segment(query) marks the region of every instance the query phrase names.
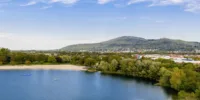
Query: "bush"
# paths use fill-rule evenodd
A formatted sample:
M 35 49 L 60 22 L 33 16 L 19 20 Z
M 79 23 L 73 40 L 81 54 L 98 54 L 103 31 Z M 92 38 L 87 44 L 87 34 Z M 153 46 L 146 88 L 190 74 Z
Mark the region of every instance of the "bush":
M 25 62 L 26 65 L 30 65 L 31 63 L 31 61 L 27 60 Z
M 40 61 L 39 64 L 44 64 L 45 62 L 44 61 Z
M 11 61 L 10 63 L 11 65 L 15 65 L 18 64 L 14 61 Z
M 54 56 L 49 56 L 48 58 L 48 62 L 51 63 L 56 63 L 57 62 Z
M 180 91 L 178 94 L 178 96 L 179 100 L 198 100 L 195 95 L 194 93 L 188 93 L 184 91 Z
M 3 65 L 3 62 L 0 61 L 0 65 Z
M 91 58 L 87 58 L 84 63 L 85 66 L 91 67 L 95 65 L 96 61 L 95 60 Z

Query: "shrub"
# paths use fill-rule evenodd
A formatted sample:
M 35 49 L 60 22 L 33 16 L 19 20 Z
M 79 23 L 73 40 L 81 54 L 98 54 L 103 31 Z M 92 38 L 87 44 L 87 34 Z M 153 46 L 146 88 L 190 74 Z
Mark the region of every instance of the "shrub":
M 15 65 L 18 64 L 14 61 L 11 61 L 10 63 L 11 65 Z
M 48 62 L 51 63 L 56 63 L 56 61 L 55 57 L 51 56 L 48 57 Z
M 27 60 L 25 62 L 26 65 L 30 65 L 31 63 L 31 61 Z
M 184 91 L 180 91 L 178 94 L 178 96 L 179 100 L 198 100 L 195 96 L 195 94 L 193 93 L 188 93 Z
M 0 65 L 3 65 L 3 63 L 4 62 L 0 61 Z

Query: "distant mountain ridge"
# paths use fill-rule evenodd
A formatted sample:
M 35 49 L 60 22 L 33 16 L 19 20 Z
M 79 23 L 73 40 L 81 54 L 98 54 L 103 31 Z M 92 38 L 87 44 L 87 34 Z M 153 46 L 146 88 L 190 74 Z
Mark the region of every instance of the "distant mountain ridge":
M 109 50 L 113 51 L 128 50 L 146 50 L 144 49 L 151 50 L 169 51 L 193 51 L 197 49 L 200 49 L 200 43 L 198 42 L 191 42 L 180 40 L 170 39 L 166 38 L 156 39 L 147 39 L 138 37 L 130 36 L 124 36 L 120 37 L 106 41 L 98 43 L 84 44 L 79 44 L 67 46 L 60 49 L 60 50 L 67 51 L 83 51 L 81 50 L 90 51 L 104 51 Z

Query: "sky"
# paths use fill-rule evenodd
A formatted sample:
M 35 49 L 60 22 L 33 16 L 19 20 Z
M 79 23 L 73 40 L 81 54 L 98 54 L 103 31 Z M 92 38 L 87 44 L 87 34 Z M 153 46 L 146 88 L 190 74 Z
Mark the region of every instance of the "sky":
M 0 47 L 4 47 L 13 50 L 41 50 L 58 49 L 68 45 L 80 43 L 92 43 L 99 42 L 107 40 L 121 36 L 133 36 L 142 37 L 148 39 L 170 38 L 175 39 L 180 39 L 188 41 L 196 41 L 200 42 L 200 0 L 0 0 Z

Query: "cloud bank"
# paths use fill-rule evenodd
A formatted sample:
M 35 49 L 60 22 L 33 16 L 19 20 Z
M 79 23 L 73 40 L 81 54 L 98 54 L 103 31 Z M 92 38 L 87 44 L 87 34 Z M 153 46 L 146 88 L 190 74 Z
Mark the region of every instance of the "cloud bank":
M 23 6 L 29 6 L 34 5 L 38 3 L 44 3 L 49 4 L 56 3 L 60 3 L 68 5 L 77 3 L 79 0 L 32 0 L 28 2 L 28 3 L 20 5 Z
M 35 1 L 31 1 L 26 4 L 19 5 L 22 6 L 29 6 L 37 4 L 37 2 Z
M 118 0 L 93 0 L 95 1 L 99 4 L 103 5 L 109 3 L 113 2 L 117 2 L 120 1 L 122 3 L 127 3 L 127 5 L 131 5 L 140 3 L 144 3 L 146 2 L 151 4 L 147 5 L 150 7 L 155 6 L 168 6 L 172 5 L 176 6 L 180 6 L 184 8 L 184 11 L 192 12 L 196 13 L 200 13 L 200 0 L 120 0 L 122 1 Z M 80 1 L 85 1 L 83 0 L 30 0 L 30 1 L 24 4 L 19 5 L 22 6 L 30 6 L 40 3 L 52 4 L 55 3 L 60 3 L 68 5 L 72 5 L 78 3 Z M 0 3 L 1 5 L 1 3 L 12 2 L 11 0 L 1 0 Z
M 55 2 L 66 4 L 74 4 L 78 2 L 80 0 L 49 0 L 50 3 L 57 3 Z
M 98 4 L 105 4 L 113 1 L 115 0 L 98 0 Z
M 200 0 L 130 0 L 128 3 L 128 5 L 136 4 L 139 3 L 148 2 L 151 4 L 148 6 L 162 6 L 175 5 L 184 7 L 185 12 L 186 11 L 193 12 L 200 12 Z

